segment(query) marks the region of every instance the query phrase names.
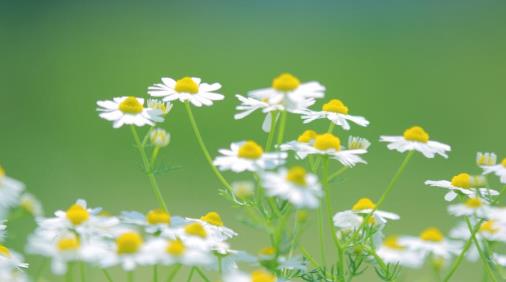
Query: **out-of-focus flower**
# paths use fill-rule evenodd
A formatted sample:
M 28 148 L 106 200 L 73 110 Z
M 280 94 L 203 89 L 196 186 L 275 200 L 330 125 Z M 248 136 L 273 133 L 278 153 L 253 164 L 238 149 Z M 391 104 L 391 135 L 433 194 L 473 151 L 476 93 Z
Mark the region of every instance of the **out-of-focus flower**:
M 450 259 L 452 255 L 456 255 L 460 252 L 462 244 L 461 242 L 446 239 L 439 229 L 433 227 L 425 229 L 418 237 L 407 236 L 403 237 L 399 237 L 399 243 L 403 245 L 407 246 L 411 249 L 416 251 L 420 251 L 424 256 L 432 255 L 446 259 Z
M 419 268 L 423 265 L 424 257 L 421 252 L 418 252 L 409 248 L 406 244 L 401 244 L 397 236 L 388 236 L 377 250 L 377 255 L 382 258 L 385 263 L 394 264 L 399 264 L 399 265 L 411 268 Z
M 216 157 L 213 163 L 215 165 L 221 170 L 230 170 L 235 172 L 252 171 L 256 171 L 273 168 L 284 163 L 286 157 L 286 153 L 265 153 L 260 145 L 253 141 L 241 141 L 243 142 L 232 143 L 230 149 L 220 149 L 221 156 Z

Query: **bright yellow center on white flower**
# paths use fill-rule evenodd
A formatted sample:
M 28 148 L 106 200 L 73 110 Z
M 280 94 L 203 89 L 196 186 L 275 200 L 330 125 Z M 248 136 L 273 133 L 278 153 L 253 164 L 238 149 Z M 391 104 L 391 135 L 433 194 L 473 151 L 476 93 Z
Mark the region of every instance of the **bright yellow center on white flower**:
M 414 126 L 404 131 L 404 139 L 411 141 L 415 141 L 423 143 L 427 143 L 429 140 L 429 135 L 423 128 L 418 126 Z
M 331 112 L 344 114 L 348 114 L 349 110 L 348 108 L 341 100 L 337 99 L 332 99 L 327 103 L 322 106 L 322 110 L 327 112 Z
M 439 230 L 439 229 L 432 227 L 433 228 L 428 228 L 423 231 L 420 235 L 420 239 L 426 241 L 435 242 L 439 242 L 444 240 L 444 236 L 443 235 Z
M 194 94 L 198 93 L 199 89 L 199 87 L 197 83 L 190 77 L 184 77 L 184 78 L 177 80 L 175 86 L 175 91 L 179 93 L 187 93 Z
M 182 241 L 180 240 L 173 240 L 169 241 L 167 246 L 166 248 L 166 252 L 174 256 L 179 256 L 183 255 L 186 249 L 186 248 Z
M 143 110 L 143 105 L 138 101 L 136 97 L 130 96 L 126 98 L 119 104 L 119 110 L 124 113 L 131 114 L 137 114 L 142 112 Z
M 341 143 L 339 138 L 330 133 L 324 133 L 326 134 L 319 135 L 315 138 L 314 147 L 319 150 L 325 151 L 326 150 L 333 149 L 337 151 L 339 151 L 341 146 Z
M 465 206 L 469 207 L 470 208 L 475 209 L 481 207 L 482 203 L 482 201 L 478 198 L 470 198 L 465 202 Z
M 484 232 L 492 234 L 496 233 L 498 230 L 494 225 L 494 221 L 490 220 L 489 220 L 482 223 L 479 230 L 480 232 Z
M 258 270 L 251 273 L 251 282 L 274 282 L 276 281 L 276 277 L 273 275 L 269 273 L 262 270 Z
M 239 149 L 238 153 L 238 157 L 255 160 L 253 159 L 258 159 L 262 156 L 263 152 L 263 151 L 262 147 L 255 142 L 253 141 L 246 141 Z
M 207 233 L 204 227 L 200 223 L 196 222 L 195 222 L 187 225 L 186 225 L 184 229 L 186 234 L 204 238 L 208 237 L 207 236 Z
M 286 180 L 300 186 L 305 186 L 307 185 L 306 176 L 307 175 L 306 171 L 303 167 L 299 166 L 295 166 L 288 171 L 286 176 Z
M 59 251 L 68 251 L 77 250 L 80 246 L 80 241 L 75 237 L 67 237 L 69 238 L 64 238 L 60 239 L 57 243 L 57 247 Z
M 11 254 L 8 248 L 1 244 L 0 245 L 0 255 L 4 256 L 5 257 L 9 257 Z
M 298 88 L 300 84 L 300 83 L 299 79 L 292 75 L 288 73 L 283 73 L 274 79 L 272 83 L 272 87 L 277 90 L 283 92 L 289 92 L 294 90 Z
M 1 165 L 0 168 L 0 177 L 4 177 L 6 174 L 6 173 L 3 167 Z
M 85 208 L 78 204 L 73 204 L 66 212 L 66 218 L 74 225 L 79 225 L 87 221 L 90 217 L 89 213 Z
M 140 248 L 143 243 L 143 239 L 142 239 L 141 235 L 136 232 L 127 232 L 122 234 L 116 239 L 117 251 L 120 254 L 132 254 L 137 252 Z
M 353 205 L 352 210 L 357 211 L 370 209 L 374 209 L 376 205 L 374 203 L 371 199 L 367 198 L 361 198 Z
M 216 212 L 210 212 L 200 218 L 203 221 L 208 223 L 212 225 L 219 226 L 224 226 L 224 224 L 222 220 L 220 215 Z
M 273 247 L 264 247 L 266 248 L 262 248 L 259 252 L 259 255 L 264 256 L 274 256 L 276 253 L 276 249 Z
M 147 219 L 148 223 L 153 225 L 156 224 L 169 224 L 171 220 L 171 218 L 170 214 L 160 209 L 155 209 L 150 211 L 149 211 L 146 216 L 146 221 Z
M 398 250 L 402 250 L 406 248 L 400 244 L 399 243 L 397 236 L 389 236 L 384 240 L 383 245 L 391 249 Z
M 313 130 L 305 130 L 297 139 L 297 141 L 303 143 L 308 143 L 312 140 L 315 139 L 318 134 Z
M 505 167 L 506 169 L 506 158 L 504 158 L 501 163 L 503 167 Z
M 451 185 L 457 187 L 466 189 L 471 187 L 471 177 L 469 174 L 465 173 L 460 173 L 452 178 L 451 183 Z

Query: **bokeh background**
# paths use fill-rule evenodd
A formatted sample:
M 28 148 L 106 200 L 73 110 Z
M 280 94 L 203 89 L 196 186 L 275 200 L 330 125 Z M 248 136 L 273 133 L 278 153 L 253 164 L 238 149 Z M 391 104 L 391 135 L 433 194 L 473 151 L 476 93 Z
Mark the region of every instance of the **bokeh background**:
M 447 214 L 442 191 L 425 187 L 422 182 L 427 179 L 446 179 L 461 171 L 478 172 L 474 165 L 475 152 L 485 150 L 505 154 L 506 56 L 506 1 L 180 1 L 21 1 L 0 1 L 0 94 L 0 161 L 10 175 L 24 181 L 30 191 L 41 199 L 48 213 L 67 207 L 77 198 L 85 198 L 94 206 L 101 206 L 109 211 L 134 210 L 145 211 L 156 206 L 128 128 L 113 129 L 110 123 L 97 117 L 96 100 L 126 95 L 146 96 L 146 88 L 163 77 L 200 76 L 207 82 L 221 82 L 226 99 L 212 107 L 193 110 L 212 154 L 232 141 L 245 139 L 266 140 L 260 128 L 262 117 L 259 113 L 240 121 L 233 121 L 235 94 L 270 85 L 272 78 L 282 72 L 292 72 L 303 80 L 318 80 L 328 88 L 327 97 L 340 98 L 357 114 L 366 116 L 372 123 L 368 128 L 353 127 L 352 134 L 369 138 L 374 143 L 367 157 L 369 164 L 349 171 L 334 187 L 333 204 L 336 209 L 347 209 L 360 197 L 378 197 L 404 157 L 376 141 L 381 134 L 400 134 L 408 126 L 419 124 L 426 128 L 434 139 L 451 144 L 453 148 L 450 159 L 426 159 L 417 154 L 383 208 L 401 214 L 402 220 L 388 226 L 387 233 L 416 234 L 429 225 L 448 231 L 457 220 Z M 193 136 L 189 122 L 181 105 L 177 103 L 163 126 L 172 133 L 172 143 L 160 156 L 165 162 L 183 167 L 159 177 L 164 196 L 173 214 L 197 217 L 210 210 L 220 211 L 227 225 L 239 231 L 240 236 L 233 241 L 234 246 L 254 253 L 268 242 L 266 237 L 241 224 L 235 217 L 237 212 L 217 192 L 220 186 L 207 165 Z M 465 264 L 457 273 L 455 281 L 477 281 L 482 275 L 479 265 Z M 12 229 L 12 244 L 19 250 L 33 224 L 27 220 Z M 407 281 L 428 281 L 433 278 L 429 268 L 419 271 L 408 271 L 403 274 Z M 304 128 L 298 116 L 290 116 L 287 136 L 292 139 Z M 304 244 L 316 252 L 315 222 L 305 231 Z M 377 281 L 370 270 L 360 281 Z M 323 129 L 328 125 L 321 120 L 311 125 Z M 35 269 L 41 260 L 29 257 Z M 96 272 L 93 281 L 103 281 Z M 231 179 L 241 179 L 236 176 L 226 174 Z M 50 276 L 48 281 L 60 281 Z

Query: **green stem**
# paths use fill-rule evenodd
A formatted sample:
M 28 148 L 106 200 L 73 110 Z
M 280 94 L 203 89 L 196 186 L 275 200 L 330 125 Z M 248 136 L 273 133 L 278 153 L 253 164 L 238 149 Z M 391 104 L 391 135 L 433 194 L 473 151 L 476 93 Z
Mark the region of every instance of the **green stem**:
M 81 282 L 85 282 L 86 280 L 86 273 L 85 264 L 82 262 L 80 262 L 80 272 Z
M 337 171 L 330 175 L 328 180 L 329 182 L 333 180 L 335 178 L 339 176 L 345 172 L 348 168 L 347 166 L 344 166 L 342 167 Z
M 205 144 L 202 138 L 201 134 L 194 117 L 188 100 L 185 103 L 185 108 L 188 114 L 189 119 L 195 135 L 203 153 L 206 159 L 212 170 L 216 176 L 225 187 L 231 192 L 232 192 L 232 188 L 230 184 L 228 182 L 223 176 L 213 163 L 213 161 Z
M 327 132 L 328 133 L 332 133 L 335 126 L 336 125 L 332 122 L 330 122 Z
M 321 259 L 323 266 L 326 266 L 325 250 L 323 225 L 324 220 L 323 217 L 323 206 L 320 206 L 318 210 L 318 219 L 319 233 L 320 253 Z
M 287 117 L 287 111 L 282 111 L 281 114 L 280 120 L 280 124 L 277 141 L 277 146 L 279 147 L 282 143 L 283 142 L 286 125 Z
M 167 207 L 162 195 L 157 181 L 154 175 L 149 161 L 145 151 L 138 134 L 135 126 L 132 125 L 131 128 L 132 133 L 143 162 L 145 171 L 147 175 L 151 185 L 154 194 L 161 208 L 166 212 L 168 212 Z
M 152 151 L 152 153 L 150 163 L 150 167 L 153 168 L 155 167 L 156 162 L 160 149 L 159 145 L 158 147 L 157 145 Z
M 268 135 L 266 144 L 265 148 L 266 152 L 269 152 L 271 149 L 274 138 L 277 121 L 278 113 L 276 112 L 272 112 L 267 114 L 271 114 L 272 119 L 271 122 L 271 126 L 270 131 Z
M 169 274 L 168 278 L 167 278 L 166 282 L 172 282 L 175 277 L 181 268 L 183 266 L 180 264 L 176 264 L 173 268 Z
M 153 268 L 153 282 L 158 282 L 158 270 L 157 265 L 154 265 Z
M 192 267 L 190 271 L 189 275 L 187 279 L 187 282 L 193 281 L 192 280 L 192 278 L 195 271 L 195 267 Z
M 195 269 L 196 271 L 201 277 L 205 282 L 210 282 L 210 281 L 200 268 L 196 267 Z
M 128 273 L 127 271 L 127 281 L 129 282 L 133 282 L 134 280 L 134 273 L 133 271 L 129 271 Z
M 73 265 L 74 267 L 73 263 L 69 263 L 69 264 L 65 277 L 65 282 L 72 282 L 73 280 Z
M 108 282 L 113 282 L 113 280 L 109 273 L 106 269 L 102 269 L 102 271 Z
M 486 272 L 492 281 L 497 281 L 490 266 L 489 260 L 485 254 L 484 254 L 482 249 L 474 233 L 473 232 L 473 227 L 468 217 L 466 216 L 465 218 L 466 224 L 471 234 L 471 238 L 473 242 L 477 249 L 484 266 Z
M 313 267 L 317 267 L 319 265 L 315 258 L 312 256 L 311 255 L 302 245 L 300 249 L 302 254 L 310 261 L 313 266 Z

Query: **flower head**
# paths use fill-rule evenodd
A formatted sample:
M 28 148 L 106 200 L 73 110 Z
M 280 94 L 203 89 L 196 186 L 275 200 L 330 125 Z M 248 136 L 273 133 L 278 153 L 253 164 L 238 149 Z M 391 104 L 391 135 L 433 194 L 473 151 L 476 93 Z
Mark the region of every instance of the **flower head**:
M 113 122 L 113 127 L 118 128 L 124 125 L 134 125 L 140 127 L 146 125 L 154 125 L 155 122 L 161 122 L 164 120 L 162 116 L 163 112 L 159 109 L 147 108 L 144 107 L 144 99 L 131 96 L 126 96 L 124 97 L 113 98 L 113 100 L 102 101 L 98 101 L 97 104 L 100 107 L 96 110 L 100 112 L 99 116 L 102 118 Z
M 357 116 L 349 115 L 349 109 L 341 100 L 335 99 L 331 99 L 328 103 L 324 104 L 321 111 L 314 111 L 306 109 L 299 111 L 301 117 L 304 121 L 304 123 L 309 123 L 316 120 L 321 119 L 327 119 L 336 125 L 340 126 L 345 130 L 350 130 L 350 122 L 354 123 L 361 126 L 367 126 L 370 122 L 362 116 Z
M 286 157 L 286 153 L 266 153 L 260 145 L 253 141 L 244 141 L 236 143 L 232 143 L 230 149 L 220 149 L 221 156 L 219 156 L 214 160 L 213 164 L 217 166 L 222 170 L 231 170 L 235 172 L 251 171 L 255 171 L 273 168 L 283 163 Z
M 451 150 L 451 146 L 438 142 L 429 140 L 429 135 L 423 128 L 418 126 L 414 126 L 404 131 L 403 136 L 381 136 L 379 141 L 390 143 L 386 146 L 391 150 L 396 150 L 402 153 L 407 151 L 411 151 L 415 150 L 421 153 L 428 158 L 433 158 L 437 154 L 447 158 L 447 152 Z
M 221 88 L 221 84 L 217 83 L 210 84 L 206 83 L 201 83 L 201 79 L 196 77 L 184 77 L 178 80 L 166 77 L 161 79 L 161 83 L 156 84 L 148 88 L 149 95 L 156 97 L 163 97 L 163 101 L 171 101 L 178 100 L 182 102 L 188 101 L 197 107 L 206 106 L 211 106 L 214 101 L 223 100 L 224 96 L 221 94 L 214 92 Z

